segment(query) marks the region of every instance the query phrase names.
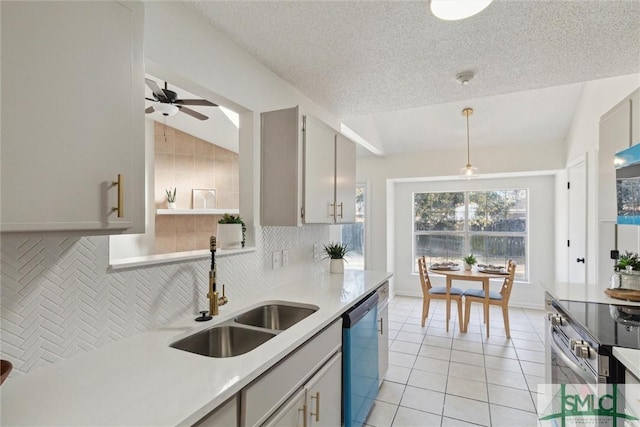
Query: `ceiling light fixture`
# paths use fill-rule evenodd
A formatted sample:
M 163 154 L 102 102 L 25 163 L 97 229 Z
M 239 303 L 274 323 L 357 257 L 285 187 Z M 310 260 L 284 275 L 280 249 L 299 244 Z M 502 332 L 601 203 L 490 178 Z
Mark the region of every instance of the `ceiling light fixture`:
M 467 163 L 465 167 L 461 168 L 460 173 L 462 178 L 469 179 L 474 178 L 478 176 L 478 168 L 474 167 L 470 164 L 470 148 L 469 125 L 469 116 L 473 114 L 473 109 L 469 107 L 462 109 L 462 113 L 466 118 L 467 140 Z
M 430 0 L 430 8 L 433 15 L 440 19 L 450 21 L 465 19 L 477 14 L 482 11 L 491 4 L 493 0 Z
M 171 116 L 176 114 L 179 110 L 177 106 L 171 104 L 165 103 L 155 103 L 157 104 L 153 104 L 153 106 L 154 110 L 159 112 L 163 115 L 166 116 Z

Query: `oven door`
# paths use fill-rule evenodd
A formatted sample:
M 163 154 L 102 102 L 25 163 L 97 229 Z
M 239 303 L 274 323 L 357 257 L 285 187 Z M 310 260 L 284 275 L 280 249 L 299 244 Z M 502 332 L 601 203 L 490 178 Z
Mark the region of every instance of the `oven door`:
M 551 384 L 587 384 L 593 386 L 598 385 L 598 379 L 597 375 L 585 369 L 579 363 L 569 347 L 568 342 L 554 327 L 549 327 L 549 348 L 550 358 Z

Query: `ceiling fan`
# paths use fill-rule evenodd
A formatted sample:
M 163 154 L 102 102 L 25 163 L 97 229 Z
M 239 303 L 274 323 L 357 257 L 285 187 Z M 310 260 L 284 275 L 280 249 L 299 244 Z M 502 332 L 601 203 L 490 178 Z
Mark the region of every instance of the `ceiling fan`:
M 170 116 L 180 111 L 193 117 L 200 120 L 207 120 L 209 117 L 184 106 L 188 105 L 217 107 L 218 105 L 207 100 L 203 99 L 178 99 L 177 93 L 167 88 L 167 81 L 164 85 L 164 89 L 161 89 L 155 81 L 145 78 L 146 85 L 152 90 L 153 95 L 153 99 L 145 97 L 146 100 L 159 103 L 155 107 L 151 106 L 145 109 L 145 113 L 149 114 L 155 111 L 159 112 L 165 116 Z

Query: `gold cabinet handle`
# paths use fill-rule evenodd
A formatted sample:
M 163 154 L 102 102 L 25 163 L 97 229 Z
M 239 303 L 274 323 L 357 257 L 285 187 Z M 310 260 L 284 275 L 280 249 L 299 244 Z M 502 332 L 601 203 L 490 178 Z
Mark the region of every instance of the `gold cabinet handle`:
M 379 328 L 380 335 L 384 335 L 383 326 L 383 320 L 381 317 L 379 320 L 380 326 L 380 330 Z
M 340 209 L 340 217 L 342 220 L 343 216 L 343 204 L 342 201 L 339 205 Z
M 333 213 L 331 213 L 328 215 L 335 218 L 336 216 L 336 205 L 333 203 L 332 203 L 329 205 Z
M 315 413 L 313 412 L 310 413 L 311 416 L 315 416 L 316 423 L 320 421 L 320 392 L 318 391 L 315 396 L 311 396 L 311 400 L 315 399 L 315 404 L 316 408 L 315 409 Z
M 117 217 L 120 218 L 124 217 L 124 179 L 122 174 L 118 174 L 117 181 L 112 181 L 112 186 L 118 186 L 117 201 L 117 207 L 112 207 L 112 212 L 117 212 Z
M 306 402 L 303 406 L 303 408 L 299 408 L 298 410 L 299 412 L 303 412 L 303 427 L 307 427 L 307 407 Z

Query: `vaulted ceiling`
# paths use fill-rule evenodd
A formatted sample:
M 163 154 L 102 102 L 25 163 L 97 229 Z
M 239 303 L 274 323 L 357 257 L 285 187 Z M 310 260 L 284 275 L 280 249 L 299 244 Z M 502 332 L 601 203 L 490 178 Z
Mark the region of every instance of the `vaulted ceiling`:
M 385 154 L 427 150 L 466 144 L 465 125 L 461 110 L 468 105 L 476 111 L 470 119 L 473 144 L 489 146 L 493 145 L 564 141 L 585 81 L 640 73 L 640 2 L 632 0 L 521 0 L 496 0 L 480 14 L 462 21 L 442 21 L 431 15 L 427 1 L 198 1 L 184 2 L 214 27 L 285 80 L 367 138 Z M 476 77 L 465 87 L 456 81 L 456 74 L 467 70 L 473 71 Z

